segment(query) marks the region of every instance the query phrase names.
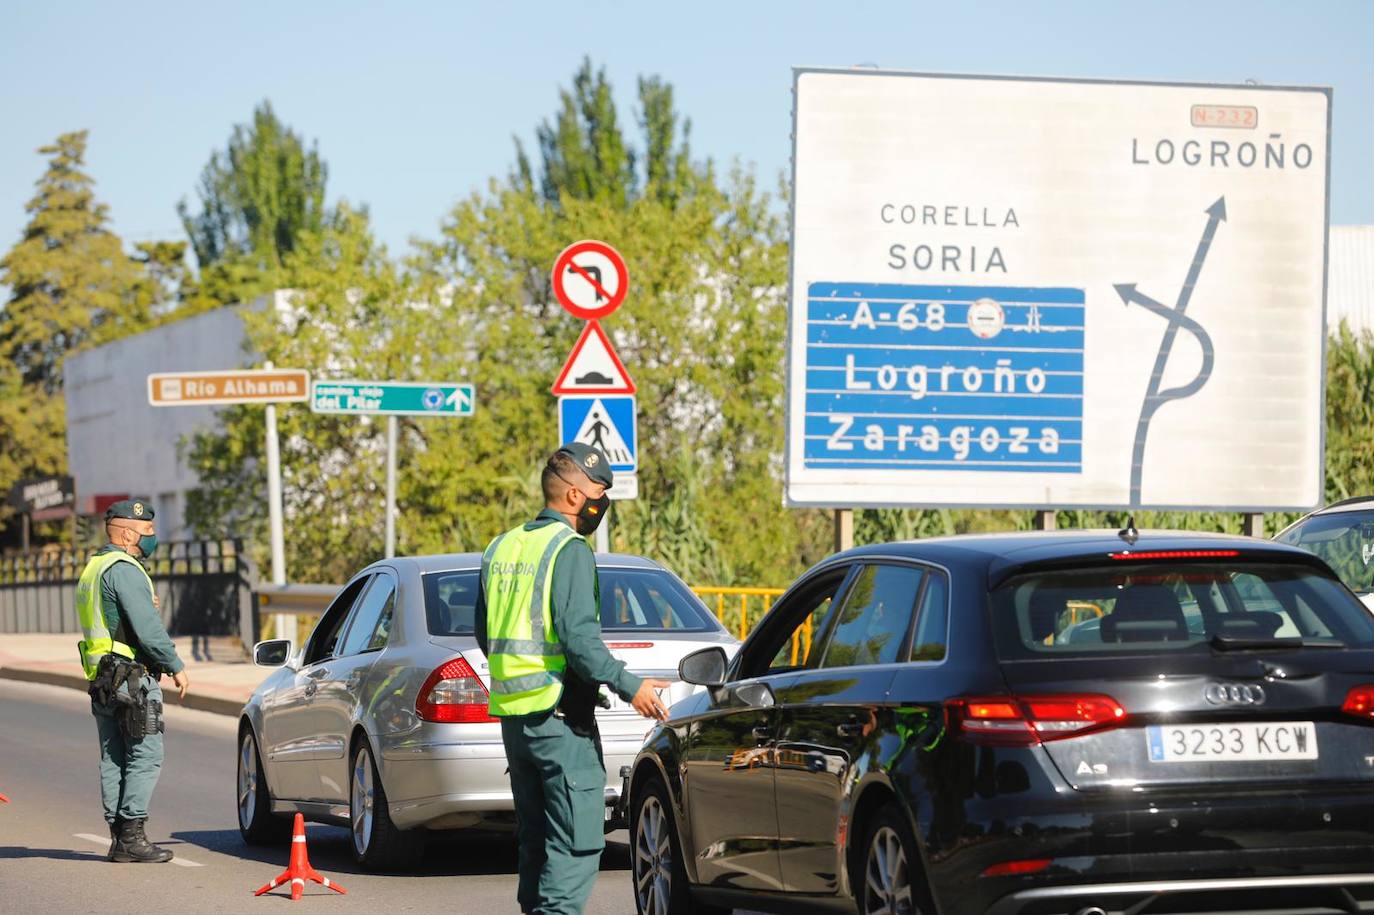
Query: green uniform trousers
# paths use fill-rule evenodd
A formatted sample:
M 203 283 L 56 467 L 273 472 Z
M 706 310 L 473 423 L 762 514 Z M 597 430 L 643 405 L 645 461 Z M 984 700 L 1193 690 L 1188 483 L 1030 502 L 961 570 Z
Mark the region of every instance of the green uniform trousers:
M 101 793 L 106 821 L 112 825 L 117 817 L 127 819 L 147 819 L 150 800 L 159 777 L 164 755 L 163 734 L 152 734 L 135 741 L 126 740 L 112 707 L 92 701 L 92 712 L 96 720 L 100 743 L 100 769 Z M 146 689 L 150 700 L 162 701 L 162 694 L 156 679 L 146 675 L 141 682 Z M 127 692 L 127 686 L 120 689 Z
M 510 716 L 501 718 L 503 740 L 507 755 L 517 822 L 519 880 L 517 898 L 522 912 L 543 915 L 575 915 L 582 912 L 595 881 L 605 843 L 604 834 L 606 777 L 598 733 L 594 725 L 587 731 L 573 731 L 563 718 L 547 712 L 528 716 Z

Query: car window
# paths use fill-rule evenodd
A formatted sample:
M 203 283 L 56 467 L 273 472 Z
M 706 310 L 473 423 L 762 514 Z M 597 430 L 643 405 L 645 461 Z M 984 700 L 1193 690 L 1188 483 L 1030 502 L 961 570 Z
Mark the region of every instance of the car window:
M 653 633 L 660 632 L 717 632 L 723 629 L 698 598 L 673 575 L 658 569 L 606 568 L 599 570 L 600 612 L 602 631 L 609 632 Z
M 603 632 L 651 634 L 673 632 L 721 633 L 723 628 L 693 593 L 674 576 L 662 569 L 633 569 L 609 568 L 599 570 L 600 612 Z M 479 581 L 477 569 L 426 574 L 423 579 L 428 630 L 433 635 L 472 635 L 475 631 L 475 610 Z
M 830 635 L 820 667 L 828 668 L 896 662 L 906 637 L 924 572 L 914 567 L 876 564 L 863 567 L 850 587 Z
M 479 574 L 478 570 L 462 570 L 427 574 L 423 576 L 427 627 L 430 635 L 472 635 L 475 631 L 475 607 L 478 594 Z
M 372 650 L 371 646 L 383 615 L 389 613 L 395 598 L 395 580 L 391 575 L 383 573 L 375 576 L 372 583 L 355 607 L 341 649 L 336 653 L 341 657 L 351 656 L 367 650 Z
M 1339 511 L 1334 513 L 1311 516 L 1280 533 L 1275 539 L 1304 549 L 1321 557 L 1351 590 L 1358 594 L 1374 593 L 1374 511 Z
M 940 661 L 946 656 L 949 608 L 948 584 L 943 572 L 929 571 L 927 575 L 910 652 L 910 661 Z
M 813 664 L 819 657 L 825 622 L 833 603 L 849 574 L 851 566 L 841 565 L 816 575 L 779 599 L 756 626 L 740 651 L 734 679 L 743 679 L 798 670 Z
M 309 638 L 303 660 L 306 665 L 317 663 L 333 656 L 342 629 L 352 607 L 372 576 L 364 575 L 345 587 L 321 616 Z
M 1247 563 L 1241 568 L 1210 562 L 1171 565 L 1143 564 L 1037 573 L 1016 577 L 992 593 L 993 622 L 999 655 L 1004 658 L 1159 651 L 1208 651 L 1214 637 L 1253 639 L 1302 638 L 1354 646 L 1374 646 L 1374 617 L 1337 581 L 1309 566 L 1281 563 Z

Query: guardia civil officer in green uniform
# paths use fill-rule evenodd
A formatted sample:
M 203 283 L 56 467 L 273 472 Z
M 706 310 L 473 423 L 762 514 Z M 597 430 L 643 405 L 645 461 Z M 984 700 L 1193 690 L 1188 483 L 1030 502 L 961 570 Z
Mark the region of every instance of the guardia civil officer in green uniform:
M 655 692 L 669 683 L 632 676 L 609 652 L 601 637 L 597 572 L 592 551 L 584 538 L 595 530 L 610 502 L 606 492 L 614 480 L 605 456 L 590 446 L 572 442 L 551 455 L 541 475 L 546 508 L 534 519 L 497 537 L 485 551 L 476 610 L 476 636 L 489 661 L 491 680 L 490 712 L 501 720 L 517 820 L 519 882 L 518 899 L 522 912 L 558 915 L 581 913 L 595 880 L 604 844 L 606 776 L 594 714 L 601 684 L 606 684 L 647 718 L 664 719 L 667 711 Z
M 184 699 L 190 680 L 161 621 L 153 583 L 141 560 L 151 556 L 157 545 L 153 508 L 144 501 L 126 500 L 113 504 L 104 515 L 108 543 L 89 560 L 76 590 L 77 610 L 84 638 L 79 644 L 82 666 L 91 685 L 92 709 L 99 735 L 101 796 L 112 839 L 107 861 L 159 863 L 172 860 L 173 852 L 151 844 L 144 833 L 149 804 L 163 761 L 162 694 L 157 680 L 169 674 Z

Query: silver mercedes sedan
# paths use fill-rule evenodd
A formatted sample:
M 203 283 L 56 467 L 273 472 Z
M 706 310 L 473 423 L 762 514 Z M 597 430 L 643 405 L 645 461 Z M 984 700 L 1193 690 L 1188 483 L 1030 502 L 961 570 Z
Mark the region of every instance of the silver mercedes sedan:
M 366 567 L 341 589 L 299 651 L 286 639 L 255 645 L 254 662 L 276 668 L 244 705 L 239 726 L 236 796 L 239 827 L 245 842 L 257 844 L 289 840 L 291 814 L 351 828 L 355 858 L 367 868 L 401 870 L 418 860 L 428 831 L 513 825 L 513 805 L 499 723 L 488 714 L 489 667 L 475 640 L 474 621 L 481 555 L 475 553 L 387 559 Z M 678 577 L 645 558 L 621 554 L 598 554 L 602 627 L 610 650 L 637 675 L 672 680 L 664 698 L 669 705 L 696 689 L 677 680 L 680 658 L 707 645 L 722 645 L 732 655 L 738 644 Z M 652 724 L 604 688 L 611 707 L 597 712 L 607 776 L 607 829 L 614 827 L 613 812 L 621 787 L 620 766 L 631 764 Z

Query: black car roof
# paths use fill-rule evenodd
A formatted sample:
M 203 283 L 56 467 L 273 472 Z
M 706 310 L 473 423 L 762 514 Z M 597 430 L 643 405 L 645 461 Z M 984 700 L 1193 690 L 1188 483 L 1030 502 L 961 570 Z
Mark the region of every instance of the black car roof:
M 981 567 L 994 584 L 1024 568 L 1083 560 L 1103 560 L 1112 554 L 1154 551 L 1235 550 L 1250 560 L 1268 558 L 1317 566 L 1329 572 L 1325 564 L 1305 550 L 1268 540 L 1223 534 L 1200 532 L 1141 530 L 1132 545 L 1115 530 L 1065 530 L 952 536 L 863 546 L 844 552 L 833 559 L 881 556 L 917 559 L 946 564 Z

